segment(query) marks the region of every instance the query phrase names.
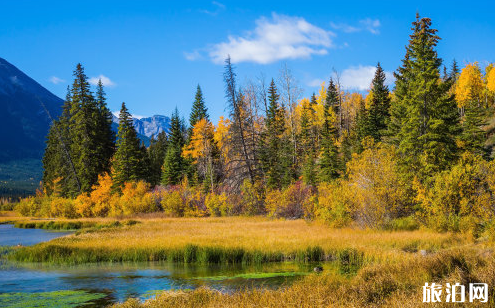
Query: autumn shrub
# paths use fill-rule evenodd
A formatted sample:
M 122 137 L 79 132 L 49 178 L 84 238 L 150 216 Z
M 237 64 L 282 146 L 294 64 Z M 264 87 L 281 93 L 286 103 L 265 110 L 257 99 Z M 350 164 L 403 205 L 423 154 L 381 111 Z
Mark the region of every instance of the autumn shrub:
M 320 219 L 329 223 L 335 227 L 343 227 L 348 225 L 351 221 L 351 215 L 349 195 L 346 181 L 336 181 L 329 183 L 323 183 L 318 186 L 318 200 L 315 212 L 315 218 Z
M 74 201 L 75 208 L 78 215 L 82 217 L 93 217 L 92 207 L 93 205 L 91 199 L 88 195 L 84 194 L 80 194 Z
M 157 202 L 154 194 L 150 190 L 150 185 L 142 180 L 137 182 L 126 182 L 122 190 L 120 197 L 112 202 L 112 215 L 130 215 L 140 213 L 149 213 L 154 212 L 158 210 Z
M 75 204 L 73 199 L 67 198 L 57 197 L 54 197 L 50 198 L 50 217 L 59 217 L 72 218 L 76 218 L 79 216 L 76 210 Z
M 229 201 L 229 198 L 226 193 L 223 192 L 219 194 L 213 193 L 208 194 L 205 198 L 205 205 L 209 212 L 211 216 L 227 216 L 232 214 L 232 205 Z
M 262 183 L 257 181 L 254 184 L 250 181 L 246 179 L 241 186 L 241 194 L 242 210 L 242 214 L 247 215 L 254 215 L 265 214 L 266 211 L 264 203 L 265 195 L 265 190 Z
M 273 190 L 266 193 L 265 205 L 268 216 L 273 217 L 291 218 L 294 219 L 304 217 L 311 217 L 313 214 L 313 208 L 312 204 L 313 200 L 313 196 L 310 185 L 305 185 L 301 182 L 293 184 L 282 190 Z
M 169 215 L 175 217 L 180 217 L 184 216 L 184 204 L 182 200 L 180 192 L 177 190 L 173 190 L 171 191 L 161 192 L 160 197 L 161 195 L 161 206 L 164 212 Z
M 90 199 L 92 204 L 92 208 L 91 210 L 93 215 L 99 217 L 103 217 L 108 215 L 110 211 L 111 198 L 113 197 L 112 192 L 112 187 L 113 183 L 112 179 L 108 173 L 98 176 L 98 184 L 93 186 L 93 190 L 90 194 Z
M 160 189 L 157 193 L 162 208 L 165 213 L 171 216 L 178 217 L 203 217 L 208 215 L 208 210 L 205 204 L 205 197 L 200 188 L 188 186 L 187 182 L 185 182 L 180 185 L 170 186 Z
M 23 216 L 34 216 L 36 212 L 37 213 L 39 206 L 39 204 L 35 198 L 36 197 L 27 197 L 29 198 L 25 198 L 21 199 L 19 203 L 15 206 L 15 210 Z
M 434 228 L 441 231 L 461 231 L 474 233 L 476 235 L 479 231 L 481 223 L 493 219 L 495 212 L 493 205 L 495 201 L 495 164 L 492 162 L 488 162 L 479 156 L 468 153 L 463 154 L 458 163 L 450 169 L 440 173 L 434 177 L 429 185 L 421 185 L 417 184 L 417 199 L 421 205 L 422 213 L 430 227 Z
M 399 172 L 395 153 L 393 149 L 380 143 L 376 144 L 371 139 L 367 139 L 363 142 L 365 150 L 360 154 L 353 154 L 352 160 L 347 165 L 347 175 L 348 179 L 341 184 L 346 185 L 349 193 L 348 197 L 350 213 L 355 221 L 362 227 L 382 227 L 389 221 L 396 218 L 409 215 L 411 206 L 411 197 L 409 196 L 407 188 Z

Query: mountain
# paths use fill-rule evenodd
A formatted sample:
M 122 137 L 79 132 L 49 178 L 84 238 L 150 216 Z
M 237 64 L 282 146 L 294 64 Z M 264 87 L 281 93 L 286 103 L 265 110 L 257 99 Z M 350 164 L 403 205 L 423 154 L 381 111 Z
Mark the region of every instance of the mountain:
M 133 123 L 139 138 L 148 146 L 152 136 L 157 136 L 160 132 L 164 131 L 167 133 L 169 132 L 170 124 L 170 118 L 166 116 L 160 115 L 152 115 L 154 116 L 143 118 L 137 118 L 133 117 Z M 118 122 L 118 118 L 114 113 L 113 117 L 113 121 L 114 125 L 112 126 L 117 133 Z
M 34 80 L 4 59 L 0 58 L 0 159 L 0 163 L 4 163 L 12 160 L 32 158 L 41 159 L 45 146 L 45 137 L 47 133 L 51 122 L 40 101 L 45 105 L 47 109 L 53 117 L 58 117 L 61 111 L 63 100 L 54 95 Z
M 13 65 L 0 57 L 0 196 L 19 196 L 33 193 L 38 186 L 42 176 L 42 165 L 41 161 L 45 147 L 45 141 L 51 122 L 48 112 L 54 119 L 58 117 L 62 110 L 63 100 L 53 94 Z M 163 130 L 168 131 L 170 119 L 165 116 L 156 115 L 151 117 L 139 119 L 134 119 L 134 125 L 138 133 L 138 137 L 147 145 L 149 145 L 150 137 L 157 134 Z M 112 125 L 113 129 L 117 132 L 118 122 Z

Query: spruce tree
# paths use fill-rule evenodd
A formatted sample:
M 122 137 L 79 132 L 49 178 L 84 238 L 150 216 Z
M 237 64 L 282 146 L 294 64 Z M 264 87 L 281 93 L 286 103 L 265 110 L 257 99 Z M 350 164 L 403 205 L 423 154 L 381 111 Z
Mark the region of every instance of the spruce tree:
M 143 179 L 144 168 L 143 164 L 143 150 L 134 127 L 132 117 L 125 105 L 123 102 L 122 105 L 119 116 L 119 124 L 117 136 L 117 146 L 112 165 L 113 172 L 112 176 L 114 184 L 114 189 L 119 189 L 126 182 L 135 181 Z
M 319 150 L 319 140 L 318 130 L 314 122 L 315 116 L 315 111 L 314 107 L 317 103 L 315 93 L 312 94 L 309 104 L 304 104 L 301 117 L 301 139 L 303 160 L 302 173 L 304 183 L 310 185 L 316 185 L 317 181 L 317 166 L 315 161 Z
M 168 142 L 168 138 L 165 131 L 161 131 L 158 135 L 156 139 L 152 136 L 148 150 L 148 157 L 150 165 L 150 171 L 149 175 L 148 180 L 152 186 L 158 185 L 160 183 L 162 174 L 162 168 L 167 150 Z
M 269 104 L 265 121 L 265 140 L 264 144 L 266 148 L 264 149 L 266 179 L 268 188 L 280 188 L 282 183 L 281 182 L 284 172 L 281 159 L 283 147 L 282 143 L 282 139 L 285 129 L 284 116 L 284 111 L 279 103 L 279 95 L 273 79 L 272 78 L 268 91 L 268 98 Z
M 390 102 L 389 90 L 385 83 L 386 78 L 385 73 L 379 63 L 378 63 L 372 83 L 372 87 L 370 93 L 371 97 L 369 109 L 366 121 L 367 125 L 366 134 L 374 138 L 375 141 L 381 141 L 383 133 L 386 129 L 389 116 Z
M 335 106 L 338 106 L 338 92 L 331 78 L 328 86 L 326 99 L 324 105 L 324 120 L 321 135 L 321 152 L 319 162 L 319 181 L 324 182 L 328 182 L 338 177 L 339 175 L 339 160 L 338 149 L 336 145 L 338 137 L 338 132 L 333 120 L 335 119 Z
M 98 161 L 100 173 L 103 172 L 110 172 L 111 159 L 115 152 L 115 134 L 112 128 L 113 116 L 106 103 L 106 94 L 104 91 L 102 82 L 100 78 L 97 85 L 96 98 L 97 113 L 95 116 L 97 122 L 96 124 L 97 136 L 96 134 L 98 148 L 97 153 L 98 157 L 95 157 Z
M 68 125 L 70 140 L 70 151 L 81 187 L 81 192 L 89 192 L 93 185 L 97 183 L 98 175 L 107 170 L 108 163 L 103 161 L 102 149 L 99 145 L 99 135 L 101 133 L 97 124 L 99 121 L 99 112 L 96 101 L 90 89 L 90 85 L 87 77 L 81 64 L 78 64 L 74 73 L 75 78 L 71 90 L 71 102 L 70 119 Z
M 419 19 L 419 14 L 413 25 L 413 33 L 406 49 L 406 55 L 402 66 L 395 75 L 396 81 L 395 102 L 392 106 L 389 132 L 393 132 L 390 140 L 398 146 L 401 164 L 409 170 L 423 179 L 437 171 L 443 170 L 455 159 L 457 150 L 455 137 L 458 132 L 458 123 L 459 119 L 455 102 L 449 91 L 449 85 L 441 82 L 440 73 L 441 60 L 438 56 L 435 48 L 440 38 L 436 35 L 437 30 L 431 28 L 431 21 L 428 17 Z
M 202 92 L 200 85 L 199 86 L 198 84 L 196 93 L 195 95 L 195 99 L 192 108 L 189 121 L 190 126 L 191 130 L 194 126 L 199 120 L 204 119 L 209 120 L 209 117 L 207 108 L 205 104 Z
M 182 149 L 185 143 L 184 136 L 184 126 L 181 122 L 177 108 L 176 108 L 171 118 L 171 122 L 169 140 L 166 154 L 164 159 L 161 182 L 165 185 L 177 185 L 182 179 L 185 171 L 182 153 Z
M 70 139 L 68 127 L 70 119 L 71 99 L 70 89 L 68 86 L 66 98 L 62 107 L 62 113 L 58 120 L 53 121 L 47 136 L 46 147 L 42 161 L 43 165 L 43 176 L 42 180 L 46 191 L 48 195 L 54 193 L 56 181 L 58 190 L 56 193 L 64 197 L 75 197 L 80 191 L 80 184 L 78 180 L 76 171 L 74 167 L 70 151 Z

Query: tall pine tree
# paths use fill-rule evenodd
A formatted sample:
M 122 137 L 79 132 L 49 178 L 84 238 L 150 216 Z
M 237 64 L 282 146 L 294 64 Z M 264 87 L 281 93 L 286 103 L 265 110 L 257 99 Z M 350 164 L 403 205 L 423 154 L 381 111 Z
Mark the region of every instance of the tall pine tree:
M 338 132 L 335 125 L 336 119 L 335 108 L 339 103 L 339 99 L 337 89 L 332 79 L 330 79 L 329 85 L 327 91 L 326 99 L 324 105 L 324 120 L 321 135 L 321 147 L 319 163 L 319 181 L 324 182 L 328 182 L 338 177 L 339 175 L 339 160 L 338 149 L 336 145 L 338 137 Z
M 161 131 L 158 135 L 156 140 L 154 136 L 151 138 L 150 145 L 148 149 L 148 157 L 150 164 L 150 172 L 148 176 L 148 180 L 152 186 L 158 185 L 160 183 L 162 174 L 162 168 L 167 150 L 168 144 L 168 139 L 167 135 L 165 131 Z
M 182 154 L 182 150 L 185 144 L 184 135 L 184 126 L 181 122 L 177 108 L 176 108 L 171 118 L 171 122 L 169 140 L 163 166 L 161 183 L 165 185 L 177 185 L 182 179 L 185 171 L 184 164 L 184 160 Z
M 455 159 L 457 150 L 455 137 L 458 132 L 458 123 L 459 119 L 455 102 L 449 91 L 449 85 L 441 82 L 440 73 L 441 60 L 438 56 L 435 48 L 440 38 L 436 34 L 437 30 L 431 28 L 431 20 L 427 18 L 422 18 L 418 16 L 412 27 L 413 33 L 410 37 L 409 44 L 406 48 L 406 55 L 402 65 L 396 73 L 396 81 L 395 102 L 391 107 L 390 131 L 392 135 L 391 141 L 397 144 L 402 165 L 422 178 L 444 169 Z
M 114 184 L 114 189 L 119 189 L 126 182 L 139 180 L 144 178 L 144 168 L 143 164 L 144 154 L 134 126 L 132 117 L 125 105 L 123 102 L 122 105 L 119 116 L 119 126 L 117 136 L 117 148 L 114 157 L 112 166 L 113 172 L 112 176 Z
M 267 186 L 271 188 L 280 188 L 282 184 L 281 180 L 282 180 L 284 172 L 282 161 L 282 152 L 283 148 L 282 139 L 285 130 L 284 111 L 279 103 L 279 95 L 273 79 L 272 78 L 268 91 L 268 99 L 269 103 L 267 113 L 265 120 L 264 145 L 263 153 L 264 167 L 266 174 L 266 178 Z
M 381 141 L 383 134 L 387 127 L 388 119 L 390 115 L 389 108 L 390 110 L 390 95 L 388 87 L 385 83 L 386 79 L 385 73 L 379 63 L 378 63 L 372 83 L 370 94 L 371 96 L 369 108 L 367 115 L 367 123 L 368 127 L 366 133 L 373 137 L 375 141 Z

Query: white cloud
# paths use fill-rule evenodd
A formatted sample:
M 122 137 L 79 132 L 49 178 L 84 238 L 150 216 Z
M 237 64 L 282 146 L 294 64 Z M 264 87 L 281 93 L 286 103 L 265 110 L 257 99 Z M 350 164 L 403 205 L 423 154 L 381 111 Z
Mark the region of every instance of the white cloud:
M 331 22 L 330 25 L 333 29 L 340 30 L 346 33 L 352 33 L 356 32 L 367 31 L 373 34 L 379 34 L 379 28 L 381 25 L 380 20 L 376 19 L 367 18 L 359 21 L 359 25 L 355 26 L 350 25 L 345 23 L 340 23 L 338 24 Z
M 55 76 L 51 76 L 53 77 L 50 77 L 49 81 L 54 84 L 65 83 L 66 81 L 66 80 L 59 78 Z
M 350 67 L 342 71 L 342 73 L 340 76 L 340 80 L 341 84 L 344 89 L 353 90 L 357 90 L 362 91 L 370 89 L 372 79 L 373 79 L 376 70 L 376 66 L 364 66 L 360 65 L 358 66 Z M 386 84 L 391 85 L 394 80 L 392 72 L 385 72 L 386 78 Z
M 255 21 L 256 25 L 254 30 L 247 33 L 243 36 L 229 36 L 228 41 L 213 45 L 210 49 L 209 55 L 213 62 L 221 65 L 229 54 L 233 63 L 244 62 L 253 62 L 263 64 L 271 63 L 279 60 L 290 59 L 309 58 L 313 55 L 323 55 L 328 53 L 327 49 L 333 47 L 332 39 L 333 33 L 318 27 L 309 23 L 303 18 L 280 15 L 273 13 L 271 19 L 262 17 Z
M 101 79 L 103 86 L 112 87 L 117 85 L 109 78 L 103 75 L 98 75 L 100 76 L 89 78 L 89 83 L 93 85 L 97 85 L 100 79 Z

